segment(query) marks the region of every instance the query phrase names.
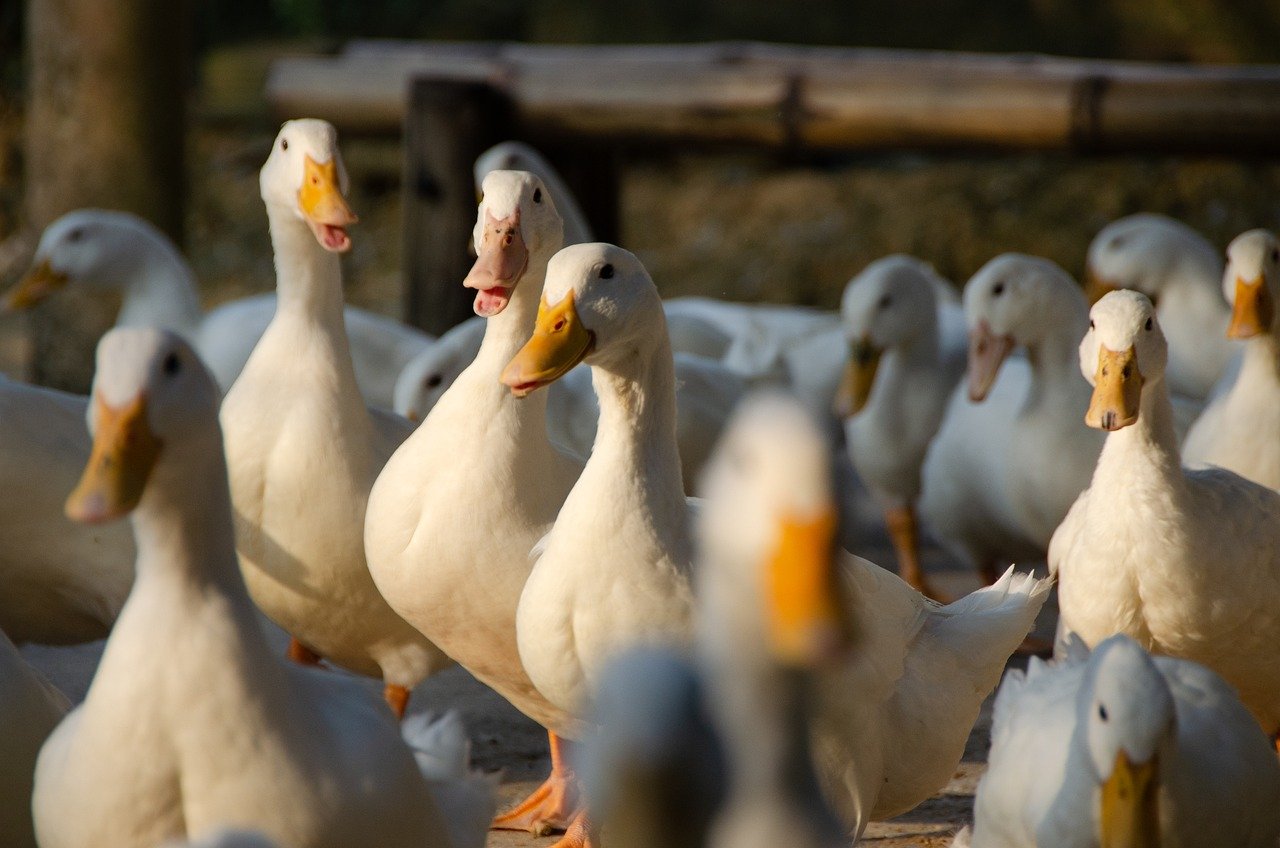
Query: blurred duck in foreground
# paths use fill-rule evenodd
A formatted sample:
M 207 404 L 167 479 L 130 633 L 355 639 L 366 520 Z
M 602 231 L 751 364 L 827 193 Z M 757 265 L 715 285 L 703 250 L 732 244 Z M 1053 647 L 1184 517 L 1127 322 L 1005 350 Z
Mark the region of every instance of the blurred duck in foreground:
M 1128 634 L 1148 650 L 1204 663 L 1236 687 L 1242 700 L 1269 735 L 1280 729 L 1280 615 L 1280 494 L 1223 469 L 1188 471 L 1181 466 L 1165 377 L 1167 347 L 1155 309 L 1145 295 L 1126 291 L 1108 294 L 1092 307 L 1090 326 L 1080 346 L 1080 368 L 1094 388 L 1085 423 L 1109 432 L 1092 478 L 1053 537 L 1049 552 L 1050 569 L 1059 576 L 1060 631 L 1077 635 L 1092 647 L 1114 633 Z
M 1235 238 L 1227 249 L 1228 262 L 1222 283 L 1224 293 L 1234 308 L 1227 336 L 1245 341 L 1243 362 L 1233 384 L 1209 404 L 1192 428 L 1183 447 L 1183 460 L 1188 466 L 1217 465 L 1273 489 L 1280 489 L 1280 308 L 1280 243 L 1273 233 L 1256 228 Z
M 49 225 L 41 236 L 32 268 L 21 282 L 5 296 L 4 307 L 11 310 L 31 308 L 66 286 L 79 286 L 103 292 L 118 291 L 124 296 L 115 326 L 151 326 L 174 330 L 193 344 L 225 392 L 229 390 L 277 310 L 275 292 L 236 299 L 203 312 L 195 275 L 177 247 L 153 225 L 130 213 L 97 209 L 82 209 L 68 213 Z M 432 343 L 432 337 L 398 321 L 348 305 L 342 311 L 358 382 L 368 402 L 390 409 L 395 381 L 406 363 Z
M 902 577 L 912 586 L 937 600 L 940 596 L 926 582 L 919 560 L 919 539 L 915 506 L 921 491 L 921 469 L 928 446 L 939 428 L 949 398 L 963 370 L 965 355 L 963 317 L 955 294 L 927 263 L 908 256 L 894 255 L 872 262 L 846 286 L 842 299 L 842 320 L 850 355 L 834 403 L 835 413 L 845 420 L 846 441 L 853 467 L 881 506 Z
M 1151 846 L 1273 848 L 1280 837 L 1280 765 L 1268 740 L 1230 686 L 1208 668 L 1185 660 L 1149 655 L 1131 638 L 1119 634 L 1100 643 L 1092 653 L 1047 665 L 1033 658 L 1026 672 L 1010 671 L 996 696 L 989 767 L 977 790 L 973 831 L 959 835 L 955 845 L 988 848 Z
M 31 800 L 37 756 L 45 740 L 65 714 L 69 706 L 67 699 L 38 672 L 26 663 L 12 642 L 0 630 L 0 728 L 4 729 L 0 737 L 0 834 L 4 834 L 4 844 L 13 848 L 35 848 L 36 844 L 32 818 Z
M 137 579 L 83 704 L 72 711 L 43 746 L 37 767 L 33 807 L 41 848 L 138 848 L 177 838 L 200 838 L 222 828 L 253 828 L 283 845 L 346 848 L 353 845 L 458 848 L 389 711 L 352 679 L 286 664 L 271 654 L 237 567 L 226 469 L 218 420 L 219 390 L 192 350 L 173 334 L 152 329 L 113 330 L 100 342 L 92 405 L 93 454 L 65 509 L 74 520 L 97 523 L 131 514 L 138 545 Z
M 364 546 L 365 511 L 370 490 L 387 459 L 413 429 L 404 419 L 366 407 L 356 382 L 343 321 L 340 255 L 351 247 L 347 227 L 356 221 L 345 201 L 346 178 L 333 126 L 317 119 L 285 122 L 260 173 L 261 195 L 266 206 L 277 268 L 278 310 L 221 407 L 241 564 L 248 589 L 261 610 L 294 638 L 289 655 L 303 663 L 327 659 L 355 672 L 385 680 L 387 701 L 403 716 L 411 689 L 431 673 L 452 664 L 448 657 L 393 611 L 378 590 L 366 564 Z

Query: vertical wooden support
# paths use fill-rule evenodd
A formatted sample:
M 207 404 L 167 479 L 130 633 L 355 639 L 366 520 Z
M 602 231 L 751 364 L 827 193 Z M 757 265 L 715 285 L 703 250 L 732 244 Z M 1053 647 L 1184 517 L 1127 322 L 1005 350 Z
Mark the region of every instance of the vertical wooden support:
M 474 161 L 485 149 L 512 135 L 512 108 L 507 97 L 488 84 L 419 77 L 411 82 L 404 131 L 404 214 L 405 320 L 431 333 L 441 334 L 472 315 L 473 292 L 460 285 L 474 260 L 469 248 L 476 211 L 476 193 L 473 174 Z
M 189 72 L 190 0 L 33 0 L 27 6 L 26 32 L 29 55 L 26 140 L 26 216 L 31 227 L 42 228 L 66 211 L 87 206 L 123 209 L 146 217 L 180 242 L 183 230 L 185 101 Z M 92 350 L 98 336 L 111 323 L 113 306 L 95 299 L 61 296 L 34 314 L 35 354 L 31 375 L 38 381 L 80 391 L 87 390 L 93 367 Z

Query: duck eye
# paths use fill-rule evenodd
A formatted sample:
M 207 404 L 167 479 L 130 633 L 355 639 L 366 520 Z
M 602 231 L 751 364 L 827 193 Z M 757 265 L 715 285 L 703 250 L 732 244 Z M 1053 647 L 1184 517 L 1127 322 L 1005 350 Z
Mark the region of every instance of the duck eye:
M 1091 319 L 1089 323 L 1089 329 L 1092 330 L 1096 329 L 1095 322 Z
M 879 300 L 878 304 L 878 308 L 883 310 L 889 308 L 892 302 L 892 298 L 886 294 Z
M 614 275 L 614 267 L 611 263 L 607 263 L 602 266 L 599 272 L 599 277 L 602 279 L 611 279 Z
M 437 387 L 442 384 L 443 379 L 442 375 L 438 374 L 433 374 L 425 380 L 425 385 L 428 389 Z
M 993 296 L 998 297 L 1002 295 L 1005 289 L 1005 285 L 1003 281 L 996 283 L 992 290 Z
M 1273 248 L 1270 255 L 1273 262 L 1280 262 L 1280 249 Z
M 1106 722 L 1109 718 L 1108 712 L 1105 706 L 1101 702 L 1098 706 L 1098 715 L 1101 721 Z
M 165 358 L 162 364 L 163 372 L 168 376 L 176 375 L 181 369 L 181 362 L 176 352 L 170 352 Z
M 542 192 L 540 188 L 537 188 L 533 194 L 533 201 L 536 203 L 541 203 L 542 197 Z
M 282 138 L 280 146 L 282 151 L 287 151 L 289 146 L 287 138 Z
M 80 228 L 75 228 L 68 235 L 68 240 L 71 242 L 77 242 L 81 240 L 84 234 L 83 230 Z
M 1151 317 L 1148 317 L 1145 322 L 1144 327 L 1145 331 L 1150 331 L 1153 326 L 1153 322 Z

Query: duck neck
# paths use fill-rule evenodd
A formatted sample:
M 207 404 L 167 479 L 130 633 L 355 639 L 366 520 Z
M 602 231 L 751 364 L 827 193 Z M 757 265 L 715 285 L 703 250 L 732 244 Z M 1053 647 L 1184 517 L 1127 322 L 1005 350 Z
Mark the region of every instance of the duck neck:
M 642 336 L 643 342 L 613 358 L 609 365 L 592 365 L 592 378 L 600 409 L 597 434 L 584 478 L 594 467 L 595 474 L 606 474 L 612 486 L 618 481 L 631 481 L 643 487 L 642 495 L 657 520 L 669 522 L 670 526 L 684 527 L 686 509 L 677 442 L 674 361 L 665 323 L 660 320 L 654 329 Z
M 130 267 L 123 284 L 123 298 L 117 324 L 125 326 L 158 326 L 173 330 L 192 339 L 203 318 L 194 275 L 176 247 L 167 241 L 139 238 L 135 243 L 140 251 L 136 264 Z
M 252 607 L 239 569 L 235 546 L 228 479 L 220 429 L 215 424 L 206 438 L 165 445 L 164 454 L 150 473 L 144 494 L 132 517 L 138 552 L 135 592 L 154 586 L 181 587 L 183 595 L 206 597 L 217 594 L 231 600 L 230 606 L 252 620 Z
M 1246 378 L 1255 379 L 1265 379 L 1274 383 L 1280 376 L 1280 341 L 1274 329 L 1250 339 L 1244 346 L 1240 374 L 1234 385 L 1239 386 L 1245 383 Z
M 1135 466 L 1139 475 L 1159 477 L 1162 485 L 1175 489 L 1183 485 L 1180 454 L 1168 390 L 1161 377 L 1147 383 L 1142 390 L 1138 420 L 1134 424 L 1108 434 L 1096 467 L 1092 486 L 1103 486 L 1112 492 L 1146 491 L 1135 483 Z
M 316 324 L 343 347 L 347 347 L 343 313 L 344 306 L 339 255 L 326 250 L 319 245 L 307 225 L 290 210 L 267 204 L 277 281 L 277 318 L 285 317 L 298 319 Z
M 1033 411 L 1054 400 L 1073 401 L 1073 406 L 1086 384 L 1080 375 L 1076 347 L 1085 333 L 1086 319 L 1055 324 L 1052 330 L 1033 343 L 1025 345 L 1032 378 L 1028 393 L 1023 405 L 1024 414 Z

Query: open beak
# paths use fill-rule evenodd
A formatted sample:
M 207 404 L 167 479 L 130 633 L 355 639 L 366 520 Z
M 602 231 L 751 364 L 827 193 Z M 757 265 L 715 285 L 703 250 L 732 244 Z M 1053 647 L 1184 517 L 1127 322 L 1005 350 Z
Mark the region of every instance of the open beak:
M 970 400 L 976 403 L 985 400 L 995 382 L 1003 362 L 1016 345 L 1014 340 L 1010 335 L 998 336 L 992 331 L 985 320 L 981 320 L 975 328 L 970 332 L 968 358 L 968 392 Z
M 785 518 L 779 522 L 777 544 L 766 564 L 766 590 L 769 630 L 773 653 L 781 662 L 797 667 L 816 667 L 843 654 L 852 641 L 852 628 L 843 604 L 839 585 L 836 535 L 839 517 L 833 504 L 809 519 Z
M 1234 339 L 1246 339 L 1270 331 L 1275 316 L 1275 303 L 1262 275 L 1250 282 L 1236 276 L 1235 294 L 1232 318 L 1227 333 L 1228 337 Z
M 31 268 L 25 276 L 4 296 L 3 307 L 5 311 L 23 310 L 36 305 L 66 285 L 68 281 L 67 275 L 54 270 L 47 257 Z
M 1137 363 L 1135 347 L 1131 347 L 1124 352 L 1116 352 L 1100 345 L 1095 380 L 1095 386 L 1085 420 L 1088 426 L 1109 431 L 1115 431 L 1133 424 L 1138 419 L 1143 378 Z
M 594 347 L 595 337 L 582 323 L 577 314 L 574 292 L 570 291 L 555 307 L 548 304 L 544 295 L 540 305 L 532 337 L 507 365 L 500 378 L 502 383 L 508 386 L 516 397 L 524 397 L 533 391 L 558 379 L 582 361 Z
M 1087 265 L 1085 270 L 1084 283 L 1084 293 L 1091 306 L 1107 294 L 1119 288 L 1100 276 L 1091 265 Z
M 476 314 L 487 318 L 500 313 L 509 303 L 511 292 L 527 268 L 529 254 L 521 232 L 519 207 L 513 214 L 503 219 L 497 219 L 487 210 L 480 244 L 476 246 L 477 259 L 462 285 L 478 290 L 473 307 Z
M 859 413 L 867 402 L 872 390 L 882 351 L 873 345 L 870 340 L 865 338 L 851 345 L 849 360 L 844 371 L 833 405 L 834 413 L 843 418 L 848 418 Z
M 70 519 L 85 523 L 100 523 L 121 517 L 136 507 L 142 496 L 147 480 L 161 449 L 161 442 L 151 431 L 147 421 L 145 396 L 140 394 L 135 400 L 120 408 L 111 407 L 100 399 L 96 399 L 96 427 L 91 456 L 79 482 L 66 502 L 65 511 Z
M 1160 848 L 1160 835 L 1158 813 L 1158 788 L 1157 759 L 1154 755 L 1147 763 L 1133 764 L 1125 751 L 1121 750 L 1118 754 L 1111 776 L 1105 781 L 1101 789 L 1100 848 Z
M 320 165 L 307 154 L 304 159 L 304 182 L 298 193 L 299 206 L 320 245 L 331 252 L 345 252 L 351 248 L 351 242 L 345 229 L 358 221 L 348 205 L 339 187 L 336 157 Z

